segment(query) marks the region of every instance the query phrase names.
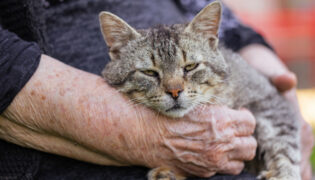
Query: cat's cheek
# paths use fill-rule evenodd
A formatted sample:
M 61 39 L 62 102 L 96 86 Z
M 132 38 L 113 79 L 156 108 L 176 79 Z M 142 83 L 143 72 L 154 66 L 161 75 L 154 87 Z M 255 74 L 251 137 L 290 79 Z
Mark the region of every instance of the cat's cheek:
M 121 86 L 117 86 L 115 87 L 118 91 L 128 95 L 128 94 L 134 90 L 135 89 L 133 84 L 130 82 L 128 81 L 126 82 L 122 85 Z
M 205 83 L 200 85 L 200 89 L 199 93 L 203 95 L 211 95 L 213 92 L 213 87 L 208 85 L 208 83 Z
M 200 84 L 203 82 L 204 82 L 208 79 L 207 78 L 211 77 L 211 73 L 210 72 L 208 69 L 203 69 L 199 70 L 194 73 L 188 78 L 190 82 Z
M 146 100 L 148 99 L 144 98 L 145 96 L 143 91 L 139 91 L 133 90 L 135 91 L 131 91 L 127 94 L 126 95 L 131 99 L 130 103 L 133 104 L 142 104 L 146 105 L 148 101 Z

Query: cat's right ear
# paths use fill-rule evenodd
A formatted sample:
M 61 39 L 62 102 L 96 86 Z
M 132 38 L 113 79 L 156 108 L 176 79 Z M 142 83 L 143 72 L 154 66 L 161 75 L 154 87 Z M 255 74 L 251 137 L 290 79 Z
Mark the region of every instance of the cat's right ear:
M 110 49 L 117 49 L 125 45 L 131 40 L 133 40 L 141 36 L 137 31 L 120 18 L 113 14 L 108 12 L 103 11 L 99 14 L 99 18 L 101 29 L 102 34 L 107 45 Z

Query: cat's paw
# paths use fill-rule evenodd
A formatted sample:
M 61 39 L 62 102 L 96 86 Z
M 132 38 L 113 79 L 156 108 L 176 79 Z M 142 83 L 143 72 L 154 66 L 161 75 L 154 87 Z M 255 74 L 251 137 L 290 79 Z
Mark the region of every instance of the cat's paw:
M 300 175 L 293 175 L 281 173 L 277 173 L 277 172 L 273 170 L 268 170 L 270 171 L 262 171 L 258 177 L 256 178 L 259 180 L 300 180 L 302 179 L 298 176 Z
M 301 179 L 297 179 L 294 177 L 288 176 L 285 176 L 281 177 L 272 177 L 267 180 L 299 180 Z
M 151 170 L 150 171 L 148 174 L 148 180 L 185 180 L 185 178 L 181 176 L 177 175 L 171 170 L 167 168 L 163 167 L 158 167 L 160 168 L 155 168 Z
M 257 177 L 258 180 L 266 180 L 267 179 L 268 180 L 272 178 L 273 176 L 273 174 L 276 174 L 271 170 L 269 171 L 264 171 L 260 172 L 260 173 Z

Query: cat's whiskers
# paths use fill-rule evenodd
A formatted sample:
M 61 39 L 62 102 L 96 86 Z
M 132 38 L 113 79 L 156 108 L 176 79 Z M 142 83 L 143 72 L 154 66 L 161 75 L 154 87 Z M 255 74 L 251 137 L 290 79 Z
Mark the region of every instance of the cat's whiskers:
M 221 105 L 223 104 L 220 97 L 214 95 L 210 95 L 210 97 L 206 97 L 205 95 L 201 94 L 198 93 L 197 95 L 198 101 L 191 104 L 194 106 L 201 105 L 202 110 L 204 110 L 207 106 L 207 105 L 211 104 L 209 105 Z
M 203 102 L 215 105 L 221 105 L 225 104 L 222 102 L 224 102 L 222 98 L 215 95 L 211 95 L 207 98 L 208 97 L 203 97 L 206 98 L 202 100 L 204 100 Z
M 131 107 L 136 107 L 141 104 L 141 105 L 145 105 L 145 103 L 140 101 L 145 100 L 145 98 L 143 97 L 137 97 L 129 100 L 128 99 L 127 105 Z
M 116 90 L 120 93 L 124 93 L 124 90 L 122 89 L 118 89 Z
M 225 104 L 223 99 L 220 97 L 213 95 L 211 96 L 213 100 L 214 100 L 216 104 L 221 105 Z
M 136 103 L 135 99 L 129 99 L 127 102 L 127 104 L 128 106 L 133 105 Z
M 161 111 L 159 110 L 157 110 L 153 112 L 156 112 L 156 115 L 157 117 L 160 116 Z

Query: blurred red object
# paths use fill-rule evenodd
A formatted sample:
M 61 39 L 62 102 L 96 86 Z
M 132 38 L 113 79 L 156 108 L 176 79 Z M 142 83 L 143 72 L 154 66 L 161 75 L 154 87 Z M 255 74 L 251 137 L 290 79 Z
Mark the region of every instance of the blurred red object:
M 310 9 L 280 9 L 276 11 L 272 11 L 267 13 L 250 13 L 238 12 L 239 17 L 243 20 L 243 22 L 249 25 L 259 32 L 262 33 L 275 49 L 279 56 L 285 61 L 307 60 L 315 62 L 315 8 Z

